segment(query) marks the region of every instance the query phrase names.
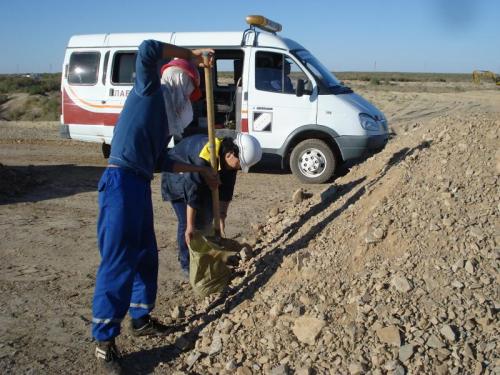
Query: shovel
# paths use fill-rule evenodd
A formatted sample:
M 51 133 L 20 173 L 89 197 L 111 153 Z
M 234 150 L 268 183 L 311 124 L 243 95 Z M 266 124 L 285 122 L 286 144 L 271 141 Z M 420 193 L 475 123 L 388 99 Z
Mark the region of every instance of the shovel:
M 214 103 L 213 87 L 212 70 L 209 66 L 209 57 L 207 53 L 203 55 L 204 61 L 205 84 L 207 108 L 207 122 L 209 143 L 210 159 L 211 167 L 217 172 L 219 167 L 217 157 L 215 143 L 215 126 Z M 219 189 L 215 188 L 212 192 L 213 214 L 214 219 L 213 224 L 214 232 L 214 236 L 203 236 L 208 244 L 211 244 L 213 248 L 215 248 L 233 252 L 238 251 L 242 248 L 241 244 L 234 240 L 221 237 L 220 215 Z
M 203 56 L 204 62 L 205 84 L 207 108 L 207 122 L 209 143 L 210 159 L 211 166 L 215 172 L 218 172 L 218 166 L 215 143 L 215 127 L 214 104 L 213 88 L 212 73 L 212 69 L 209 64 L 209 57 L 207 52 Z M 212 192 L 213 213 L 214 219 L 213 225 L 214 229 L 214 238 L 211 240 L 220 244 L 221 240 L 220 213 L 219 192 L 218 186 Z
M 214 236 L 208 237 L 197 231 L 194 235 L 189 246 L 190 252 L 190 283 L 196 295 L 203 297 L 213 293 L 221 291 L 229 282 L 231 278 L 231 271 L 227 266 L 228 260 L 236 255 L 236 252 L 228 251 L 227 246 L 232 240 L 221 239 L 220 214 L 219 189 L 215 188 L 212 192 L 213 214 L 214 219 L 213 226 Z M 214 99 L 213 94 L 212 70 L 209 66 L 209 58 L 208 54 L 203 54 L 204 62 L 205 83 L 207 107 L 207 120 L 210 156 L 210 163 L 214 171 L 218 172 L 218 164 L 215 143 Z

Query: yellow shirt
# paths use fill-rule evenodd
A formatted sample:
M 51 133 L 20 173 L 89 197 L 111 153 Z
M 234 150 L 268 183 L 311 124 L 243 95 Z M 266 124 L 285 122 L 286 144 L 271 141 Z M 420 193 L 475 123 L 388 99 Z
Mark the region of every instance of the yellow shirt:
M 199 157 L 205 160 L 210 163 L 210 151 L 209 142 L 207 142 L 207 143 L 202 149 L 199 155 Z M 218 162 L 218 170 L 221 170 L 221 167 L 219 158 L 218 158 L 220 147 L 222 140 L 217 138 L 215 138 L 215 148 L 216 158 Z

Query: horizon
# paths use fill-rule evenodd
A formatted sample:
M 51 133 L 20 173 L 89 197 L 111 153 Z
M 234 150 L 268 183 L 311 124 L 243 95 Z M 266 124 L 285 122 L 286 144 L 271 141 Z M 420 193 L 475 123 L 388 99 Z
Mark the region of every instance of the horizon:
M 404 71 L 361 71 L 347 70 L 345 71 L 331 71 L 332 73 L 337 74 L 355 73 L 358 74 L 366 73 L 367 74 L 407 74 L 414 75 L 412 74 L 418 75 L 416 74 L 423 75 L 468 75 L 472 74 L 472 70 L 471 72 L 420 72 L 414 71 L 416 72 Z M 4 76 L 11 75 L 15 76 L 24 75 L 37 75 L 52 74 L 54 75 L 63 73 L 61 71 L 57 72 L 33 72 L 25 71 L 27 72 L 11 73 L 0 73 L 0 76 Z M 475 69 L 480 71 L 482 69 Z
M 261 14 L 284 25 L 280 35 L 297 41 L 314 54 L 332 72 L 362 72 L 464 74 L 477 70 L 487 70 L 500 73 L 500 50 L 491 45 L 491 41 L 500 40 L 500 22 L 495 18 L 500 12 L 500 2 L 493 0 L 423 0 L 402 5 L 397 0 L 385 0 L 375 3 L 368 0 L 360 0 L 350 3 L 334 3 L 324 0 L 319 0 L 312 6 L 304 7 L 302 2 L 294 1 L 268 3 L 263 0 L 256 0 L 250 3 L 236 3 L 226 0 L 219 0 L 217 6 L 194 0 L 189 7 L 198 10 L 187 12 L 183 4 L 151 0 L 147 5 L 111 0 L 105 3 L 88 0 L 84 7 L 78 8 L 73 4 L 56 0 L 47 4 L 28 0 L 21 2 L 8 2 L 0 4 L 0 11 L 6 16 L 0 27 L 0 41 L 4 47 L 4 56 L 10 56 L 0 61 L 0 74 L 55 73 L 61 71 L 64 54 L 69 38 L 74 35 L 131 32 L 154 30 L 177 32 L 192 31 L 242 31 L 246 28 L 245 17 L 251 14 Z

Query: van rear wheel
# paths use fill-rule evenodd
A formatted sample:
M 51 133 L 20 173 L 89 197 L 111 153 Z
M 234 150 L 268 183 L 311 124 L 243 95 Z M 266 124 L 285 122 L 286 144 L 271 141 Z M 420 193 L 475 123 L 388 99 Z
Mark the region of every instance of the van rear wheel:
M 307 139 L 296 145 L 291 154 L 290 159 L 290 167 L 294 175 L 300 180 L 305 183 L 316 184 L 323 183 L 329 180 L 333 175 L 337 165 L 337 161 L 333 152 L 327 143 L 319 139 Z
M 107 159 L 109 158 L 111 150 L 111 145 L 110 145 L 106 143 L 102 143 L 102 153 L 104 158 Z

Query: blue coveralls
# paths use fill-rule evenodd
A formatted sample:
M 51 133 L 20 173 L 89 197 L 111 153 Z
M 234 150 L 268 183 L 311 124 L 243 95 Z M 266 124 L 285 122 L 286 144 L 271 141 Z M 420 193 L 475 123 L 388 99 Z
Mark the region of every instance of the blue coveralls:
M 99 215 L 97 227 L 98 243 L 101 256 L 101 262 L 97 272 L 95 291 L 93 302 L 92 335 L 98 341 L 110 340 L 120 333 L 120 323 L 128 311 L 133 320 L 148 315 L 155 305 L 157 289 L 158 255 L 153 223 L 153 214 L 150 183 L 156 168 L 171 172 L 173 163 L 165 151 L 170 139 L 166 111 L 160 84 L 160 79 L 157 65 L 162 58 L 164 44 L 158 41 L 146 40 L 139 46 L 136 63 L 136 78 L 133 90 L 129 94 L 114 131 L 109 163 L 119 167 L 108 167 L 104 172 L 99 182 Z
M 179 249 L 179 255 L 178 257 L 181 267 L 185 272 L 189 270 L 189 250 L 185 240 L 185 234 L 187 223 L 187 219 L 186 214 L 188 205 L 197 210 L 195 225 L 196 229 L 205 229 L 213 220 L 211 191 L 199 173 L 189 173 L 177 174 L 164 172 L 162 175 L 162 194 L 163 200 L 171 202 L 178 219 L 177 238 Z M 198 134 L 185 138 L 172 149 L 169 152 L 169 157 L 173 160 L 201 166 L 210 166 L 209 161 L 200 157 L 200 153 L 209 141 L 207 135 Z M 232 200 L 237 171 L 234 170 L 222 169 L 218 171 L 221 184 L 219 187 L 219 201 L 228 202 Z

